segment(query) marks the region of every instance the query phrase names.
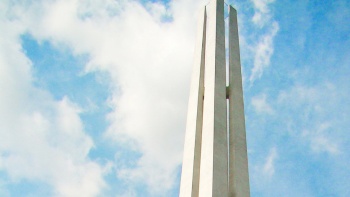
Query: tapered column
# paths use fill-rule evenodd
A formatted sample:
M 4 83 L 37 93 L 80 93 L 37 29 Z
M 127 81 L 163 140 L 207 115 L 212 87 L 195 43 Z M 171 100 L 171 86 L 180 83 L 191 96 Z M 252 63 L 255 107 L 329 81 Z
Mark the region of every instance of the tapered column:
M 231 6 L 229 6 L 229 197 L 250 197 L 249 188 L 248 163 L 247 156 L 246 134 L 245 127 L 244 107 L 243 100 L 241 69 L 240 59 L 237 14 L 236 10 Z
M 192 77 L 188 107 L 187 121 L 185 141 L 182 171 L 180 189 L 180 197 L 198 197 L 200 165 L 201 149 L 203 114 L 204 79 L 205 50 L 206 30 L 206 11 L 204 7 L 201 15 L 199 19 L 198 31 L 195 50 L 193 71 L 192 72 Z
M 228 196 L 228 157 L 227 136 L 227 132 L 226 79 L 225 52 L 224 5 L 224 0 L 213 0 L 206 6 L 207 12 L 207 28 L 206 41 L 204 87 L 205 85 L 204 100 L 203 127 L 202 134 L 202 140 L 199 195 L 201 197 L 224 197 Z

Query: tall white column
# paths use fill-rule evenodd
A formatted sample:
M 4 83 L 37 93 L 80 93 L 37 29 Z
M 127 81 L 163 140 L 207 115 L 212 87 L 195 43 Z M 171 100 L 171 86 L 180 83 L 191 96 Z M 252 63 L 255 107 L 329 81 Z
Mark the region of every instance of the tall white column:
M 195 50 L 193 71 L 192 72 L 192 77 L 188 107 L 187 121 L 185 141 L 183 161 L 180 188 L 180 197 L 198 197 L 199 183 L 200 162 L 201 152 L 202 131 L 203 119 L 203 107 L 204 85 L 204 71 L 205 57 L 206 23 L 206 9 L 204 8 L 198 22 L 198 31 Z
M 185 142 L 180 189 L 180 197 L 249 197 L 249 181 L 244 112 L 241 69 L 240 60 L 238 31 L 236 10 L 229 6 L 229 87 L 226 89 L 226 70 L 225 37 L 224 6 L 224 0 L 212 0 L 203 10 L 200 18 L 194 59 L 194 63 L 188 108 L 187 124 Z M 229 100 L 228 113 L 229 124 L 227 124 L 227 96 Z
M 245 124 L 244 110 L 243 97 L 242 82 L 240 58 L 239 41 L 238 33 L 237 14 L 236 10 L 231 6 L 229 6 L 229 197 L 250 197 L 249 188 L 248 163 Z
M 224 0 L 213 0 L 206 6 L 207 10 L 207 26 L 205 58 L 205 64 L 204 85 L 205 89 L 204 96 L 204 105 L 202 139 L 200 176 L 199 197 L 219 197 L 228 196 L 228 158 L 227 135 L 227 125 L 226 82 L 225 44 L 224 6 Z

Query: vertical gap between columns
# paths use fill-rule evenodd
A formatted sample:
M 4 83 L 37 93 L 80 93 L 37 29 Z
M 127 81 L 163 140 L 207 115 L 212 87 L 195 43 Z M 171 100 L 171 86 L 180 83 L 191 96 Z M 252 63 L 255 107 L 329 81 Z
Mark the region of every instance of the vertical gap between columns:
M 226 86 L 229 86 L 229 16 L 229 7 L 225 2 L 224 4 L 224 14 L 225 34 L 225 53 L 226 73 Z M 229 131 L 230 127 L 229 123 L 230 118 L 229 109 L 229 99 L 226 99 L 226 107 L 227 119 L 226 123 L 227 129 L 226 128 L 227 140 L 227 162 L 227 171 L 228 173 L 227 180 L 228 186 L 227 184 L 227 188 L 229 192 L 229 170 L 230 156 L 229 158 L 230 150 L 230 140 Z M 226 90 L 227 92 L 227 87 Z

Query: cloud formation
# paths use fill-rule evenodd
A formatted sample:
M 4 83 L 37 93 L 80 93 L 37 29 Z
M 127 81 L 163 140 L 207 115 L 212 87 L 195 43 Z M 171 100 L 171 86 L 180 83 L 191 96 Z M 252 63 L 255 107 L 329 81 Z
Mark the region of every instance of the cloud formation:
M 253 22 L 260 27 L 262 27 L 270 20 L 272 16 L 271 11 L 268 5 L 274 3 L 275 0 L 252 0 L 255 10 L 254 15 L 252 19 Z
M 275 1 L 273 0 L 253 0 L 254 10 L 254 14 L 252 20 L 255 25 L 260 29 L 264 30 L 265 32 L 259 39 L 252 47 L 255 54 L 254 59 L 254 65 L 251 71 L 251 74 L 249 78 L 250 83 L 253 84 L 255 80 L 261 78 L 264 71 L 270 64 L 270 60 L 274 52 L 274 46 L 273 42 L 276 35 L 279 30 L 279 26 L 278 22 L 274 20 L 274 19 L 269 6 Z
M 274 163 L 278 155 L 277 153 L 277 149 L 274 147 L 272 148 L 271 148 L 269 153 L 266 159 L 266 162 L 263 167 L 263 173 L 270 177 L 274 175 L 275 171 Z
M 260 39 L 256 45 L 255 48 L 254 66 L 252 69 L 252 73 L 249 79 L 250 79 L 251 84 L 252 83 L 257 79 L 261 77 L 264 71 L 270 64 L 270 59 L 274 52 L 274 47 L 273 42 L 276 35 L 279 29 L 278 23 L 277 22 L 273 22 L 271 27 L 270 27 L 268 32 L 260 38 Z
M 118 177 L 133 184 L 138 183 L 146 184 L 151 192 L 159 192 L 170 189 L 177 177 L 177 170 L 182 158 L 182 150 L 184 127 L 188 90 L 189 76 L 192 61 L 194 28 L 192 25 L 196 18 L 196 13 L 190 12 L 191 7 L 196 7 L 204 2 L 193 2 L 189 4 L 182 1 L 170 3 L 168 9 L 162 4 L 149 2 L 144 5 L 135 1 L 103 1 L 99 2 L 58 0 L 50 2 L 40 1 L 31 3 L 25 6 L 17 5 L 8 9 L 15 10 L 16 22 L 20 24 L 24 31 L 18 33 L 17 36 L 26 31 L 38 40 L 47 40 L 59 47 L 67 47 L 76 55 L 88 55 L 89 59 L 85 68 L 86 72 L 102 71 L 108 73 L 111 77 L 111 91 L 109 101 L 112 111 L 108 116 L 110 124 L 105 136 L 128 149 L 141 153 L 140 157 L 134 166 L 116 166 Z M 96 175 L 88 176 L 101 182 L 90 195 L 97 195 L 102 186 L 102 167 L 93 163 L 89 167 L 97 170 Z M 70 124 L 75 124 L 65 119 L 61 121 L 66 125 L 65 130 L 70 130 Z M 90 139 L 90 144 L 84 149 L 86 154 L 93 145 Z M 64 191 L 70 192 L 61 185 Z M 168 14 L 172 12 L 172 19 Z M 32 66 L 27 64 L 28 70 Z M 115 161 L 117 165 L 122 161 Z M 30 85 L 31 81 L 25 83 Z M 66 117 L 63 111 L 62 116 Z
M 0 23 L 4 28 L 0 36 L 0 43 L 1 47 L 0 52 L 0 89 L 2 89 L 0 100 L 0 137 L 1 141 L 0 146 L 0 170 L 5 172 L 9 178 L 4 184 L 14 183 L 24 180 L 30 180 L 36 182 L 43 182 L 53 187 L 53 191 L 52 196 L 75 196 L 79 195 L 90 196 L 96 196 L 105 186 L 105 182 L 103 179 L 104 167 L 91 160 L 87 157 L 88 152 L 94 145 L 90 137 L 86 135 L 79 115 L 80 111 L 78 107 L 67 98 L 57 101 L 52 98 L 48 92 L 38 89 L 32 85 L 33 80 L 31 74 L 31 61 L 23 54 L 19 37 L 25 28 L 19 21 L 12 21 L 6 20 L 6 17 L 2 16 Z
M 256 96 L 251 99 L 251 102 L 254 107 L 256 112 L 260 113 L 264 113 L 272 115 L 274 112 L 273 108 L 267 103 L 266 98 L 266 94 L 264 94 Z

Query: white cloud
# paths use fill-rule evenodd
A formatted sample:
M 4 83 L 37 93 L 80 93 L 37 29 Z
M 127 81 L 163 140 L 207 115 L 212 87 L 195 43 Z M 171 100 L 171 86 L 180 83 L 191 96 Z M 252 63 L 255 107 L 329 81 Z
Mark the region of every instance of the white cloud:
M 336 155 L 340 153 L 340 151 L 338 145 L 334 139 L 332 139 L 332 136 L 329 131 L 332 129 L 332 124 L 329 122 L 325 122 L 315 126 L 315 129 L 311 131 L 309 130 L 305 130 L 302 132 L 302 136 L 305 137 L 310 140 L 310 146 L 312 151 L 316 153 L 322 153 L 324 152 L 332 155 Z
M 257 96 L 256 96 L 251 99 L 251 102 L 253 106 L 254 107 L 256 112 L 260 113 L 273 114 L 274 114 L 274 111 L 272 107 L 267 103 L 266 98 L 266 94 L 262 94 Z
M 272 16 L 269 6 L 269 4 L 273 3 L 276 0 L 252 0 L 254 7 L 255 11 L 254 15 L 252 19 L 253 22 L 260 27 L 262 27 L 270 20 Z
M 276 35 L 279 30 L 279 26 L 278 22 L 274 20 L 274 17 L 270 7 L 274 0 L 252 0 L 254 10 L 254 14 L 252 20 L 255 26 L 258 27 L 259 31 L 264 30 L 265 34 L 258 36 L 259 38 L 256 43 L 253 44 L 249 47 L 253 49 L 254 57 L 254 64 L 251 70 L 251 74 L 249 78 L 251 85 L 253 84 L 255 80 L 260 78 L 265 70 L 270 64 L 270 60 L 274 52 L 274 47 L 273 43 Z
M 37 88 L 32 85 L 33 80 L 31 75 L 32 67 L 30 60 L 23 54 L 19 37 L 26 29 L 22 23 L 11 14 L 0 16 L 0 26 L 3 27 L 0 36 L 0 90 L 0 136 L 0 170 L 6 173 L 10 179 L 5 182 L 16 182 L 24 179 L 26 180 L 44 182 L 53 187 L 53 191 L 56 196 L 97 196 L 105 185 L 103 178 L 104 168 L 95 162 L 88 159 L 87 154 L 93 146 L 92 140 L 84 132 L 83 126 L 79 116 L 80 109 L 66 98 L 56 101 L 46 92 Z M 9 6 L 1 3 L 1 7 Z
M 164 4 L 158 3 L 149 2 L 146 4 L 146 8 L 150 11 L 150 13 L 153 17 L 154 18 L 159 22 L 160 22 L 167 17 L 171 17 L 171 14 Z
M 87 73 L 97 70 L 108 72 L 111 76 L 112 89 L 110 103 L 113 110 L 107 117 L 111 124 L 105 136 L 130 148 L 138 151 L 142 154 L 135 167 L 126 166 L 118 169 L 117 175 L 122 179 L 126 179 L 130 183 L 144 183 L 148 185 L 150 190 L 155 192 L 170 189 L 175 180 L 177 169 L 182 159 L 182 149 L 186 111 L 187 97 L 189 82 L 189 74 L 192 67 L 192 57 L 194 42 L 196 15 L 192 10 L 200 4 L 204 6 L 205 2 L 197 1 L 190 2 L 182 1 L 171 2 L 167 9 L 159 3 L 149 4 L 144 6 L 135 1 L 122 1 L 117 3 L 109 2 L 105 7 L 103 2 L 99 3 L 87 1 L 76 1 L 56 0 L 58 1 L 34 3 L 25 9 L 18 6 L 20 19 L 27 27 L 29 32 L 38 40 L 48 40 L 59 46 L 63 45 L 70 48 L 76 54 L 89 54 L 90 60 L 86 66 Z M 158 21 L 169 12 L 174 13 L 172 22 L 161 23 Z M 112 13 L 108 10 L 118 10 Z
M 339 94 L 333 85 L 328 82 L 318 86 L 305 86 L 297 85 L 293 87 L 288 91 L 281 91 L 277 99 L 277 103 L 287 105 L 289 109 L 288 111 L 297 111 L 298 116 L 292 120 L 290 118 L 294 125 L 301 125 L 304 127 L 297 126 L 293 126 L 300 129 L 300 137 L 310 145 L 310 149 L 315 153 L 320 153 L 324 152 L 333 155 L 339 154 L 341 152 L 341 148 L 338 143 L 340 135 L 342 129 L 337 128 L 337 124 L 341 123 L 337 120 L 329 117 L 333 108 L 337 107 L 337 98 L 340 98 Z M 325 115 L 327 115 L 328 119 L 324 119 Z
M 339 149 L 337 144 L 333 142 L 331 142 L 327 137 L 320 135 L 322 136 L 316 136 L 311 139 L 311 147 L 313 151 L 318 152 L 326 152 L 333 155 L 339 154 Z
M 280 92 L 279 96 L 278 97 L 278 102 L 290 102 L 290 104 L 297 105 L 297 104 L 314 103 L 317 101 L 319 101 L 320 94 L 321 92 L 315 87 L 311 87 L 299 85 L 295 85 L 297 86 L 294 86 L 288 91 L 285 90 Z M 294 97 L 293 99 L 291 98 Z
M 119 197 L 137 197 L 137 193 L 136 195 L 135 191 L 131 190 L 127 190 L 125 191 L 121 194 L 116 196 Z
M 263 173 L 268 176 L 270 177 L 274 175 L 275 171 L 275 161 L 278 156 L 277 150 L 274 146 L 273 148 L 271 148 L 269 153 L 267 157 L 266 156 L 266 161 L 263 167 Z
M 262 76 L 264 69 L 266 69 L 270 64 L 270 59 L 273 54 L 274 50 L 274 46 L 273 44 L 274 38 L 276 35 L 279 29 L 279 27 L 278 23 L 274 21 L 266 34 L 262 36 L 254 48 L 255 52 L 254 60 L 254 64 L 250 78 L 250 82 L 253 83 L 254 81 Z

